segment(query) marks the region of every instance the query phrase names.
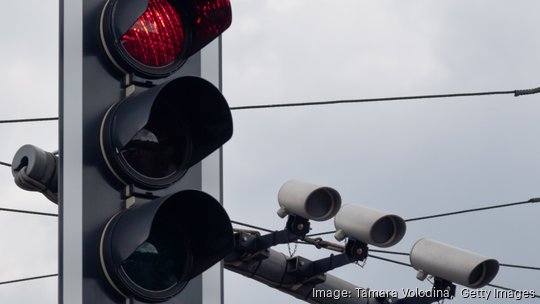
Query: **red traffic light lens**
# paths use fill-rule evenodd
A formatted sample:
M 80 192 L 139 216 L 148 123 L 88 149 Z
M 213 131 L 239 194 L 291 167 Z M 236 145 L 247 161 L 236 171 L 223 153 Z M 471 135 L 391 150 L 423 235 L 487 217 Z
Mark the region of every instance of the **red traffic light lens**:
M 228 28 L 232 21 L 231 5 L 229 0 L 107 0 L 101 14 L 100 27 L 101 40 L 106 54 L 118 70 L 125 74 L 131 74 L 150 79 L 167 77 L 174 73 L 185 63 L 187 59 L 216 38 Z
M 121 43 L 128 53 L 137 61 L 145 65 L 153 67 L 161 67 L 166 66 L 174 62 L 179 56 L 182 51 L 185 38 L 185 34 L 182 22 L 179 14 L 173 6 L 166 0 L 150 0 L 147 10 L 144 13 L 121 38 Z
M 230 26 L 232 18 L 230 0 L 108 0 L 103 8 L 100 25 L 100 36 L 106 54 L 118 70 L 125 74 L 132 74 L 150 79 L 168 77 L 179 69 L 186 61 L 190 57 L 217 37 Z
M 191 44 L 189 53 L 193 54 L 202 48 L 226 30 L 230 25 L 232 21 L 231 5 L 229 0 L 193 0 L 192 20 L 193 34 L 192 44 Z

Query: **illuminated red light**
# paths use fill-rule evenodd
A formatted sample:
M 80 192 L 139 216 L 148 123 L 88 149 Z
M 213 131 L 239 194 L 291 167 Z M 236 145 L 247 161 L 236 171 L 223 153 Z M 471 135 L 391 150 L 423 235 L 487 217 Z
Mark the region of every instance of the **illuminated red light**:
M 173 6 L 167 0 L 150 0 L 147 9 L 124 35 L 122 36 L 121 43 L 132 58 L 147 66 L 154 67 L 164 67 L 174 62 L 180 55 L 183 49 L 185 40 L 185 34 L 183 24 L 179 14 Z
M 102 12 L 100 28 L 101 39 L 106 53 L 118 70 L 126 74 L 130 74 L 149 79 L 154 79 L 167 77 L 176 72 L 187 60 L 220 35 L 230 26 L 232 19 L 231 4 L 229 0 L 108 0 Z
M 190 54 L 195 53 L 222 33 L 229 27 L 232 21 L 231 5 L 229 0 L 193 0 L 193 38 L 190 49 Z

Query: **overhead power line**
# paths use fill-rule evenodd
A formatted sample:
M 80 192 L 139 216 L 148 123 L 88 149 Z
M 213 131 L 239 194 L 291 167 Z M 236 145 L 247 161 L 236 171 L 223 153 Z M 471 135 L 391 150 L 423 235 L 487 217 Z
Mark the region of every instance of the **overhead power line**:
M 326 235 L 331 234 L 332 234 L 336 233 L 335 229 L 334 231 L 329 231 L 318 233 L 310 234 L 306 236 L 311 237 Z
M 255 105 L 231 107 L 231 110 L 242 110 L 255 109 L 274 108 L 293 107 L 340 104 L 351 103 L 377 102 L 384 101 L 410 100 L 419 99 L 451 98 L 458 97 L 486 96 L 489 95 L 506 95 L 511 94 L 516 97 L 524 95 L 535 94 L 540 93 L 540 87 L 522 90 L 500 91 L 474 92 L 470 93 L 460 93 L 442 94 L 424 95 L 402 96 L 358 99 L 325 101 L 307 102 L 291 103 L 271 104 Z
M 57 117 L 47 117 L 43 118 L 36 118 L 20 119 L 4 120 L 0 120 L 0 124 L 13 123 L 31 122 L 50 121 L 54 121 L 60 119 Z
M 312 239 L 313 236 L 317 236 L 325 234 L 330 234 L 336 231 L 329 231 L 327 232 L 319 233 L 307 235 L 305 240 L 297 242 L 298 244 L 313 245 L 319 244 L 318 248 L 322 248 L 329 249 L 325 246 L 321 246 L 322 242 L 318 241 L 319 242 L 312 242 L 316 239 Z M 529 266 L 510 264 L 498 263 L 502 267 L 515 268 L 540 271 L 540 267 Z M 405 256 L 409 256 L 411 253 L 403 252 L 383 250 L 371 249 L 370 248 L 370 252 L 397 255 Z M 243 226 L 267 232 L 274 232 L 274 231 L 264 228 L 240 222 L 231 220 L 232 223 Z M 369 255 L 374 258 L 408 266 L 411 265 L 400 262 L 377 256 Z M 344 246 L 337 244 L 324 241 L 324 244 L 330 245 L 334 249 L 338 248 L 339 249 L 344 250 Z M 538 201 L 538 198 L 533 199 Z
M 274 108 L 293 107 L 308 106 L 329 105 L 351 103 L 376 102 L 383 101 L 413 100 L 418 99 L 432 99 L 443 98 L 466 97 L 497 95 L 507 95 L 511 94 L 517 97 L 527 95 L 540 93 L 540 87 L 535 88 L 517 90 L 501 91 L 471 92 L 465 93 L 436 94 L 388 97 L 373 98 L 353 99 L 341 100 L 323 101 L 288 103 L 253 105 L 230 107 L 231 110 L 242 110 L 255 109 Z M 44 118 L 12 119 L 10 120 L 0 120 L 0 124 L 11 123 L 33 122 L 46 121 L 54 121 L 60 119 L 57 117 L 46 117 Z
M 369 254 L 368 256 L 372 258 L 378 259 L 384 261 L 396 264 L 404 266 L 413 267 L 410 264 L 394 260 L 386 258 Z
M 508 207 L 522 205 L 532 203 L 540 203 L 540 197 L 536 198 L 532 198 L 526 201 L 525 201 L 489 206 L 477 208 L 461 210 L 457 211 L 438 214 L 432 215 L 413 218 L 407 219 L 403 221 L 407 222 L 418 221 L 423 220 L 454 215 L 473 212 L 483 211 L 493 209 Z M 325 235 L 332 234 L 336 232 L 334 229 L 333 231 L 329 231 L 307 235 L 308 237 L 312 237 Z
M 409 256 L 410 254 L 406 252 L 402 252 L 390 251 L 384 250 L 368 249 L 372 252 L 382 253 L 387 254 L 398 255 Z
M 271 233 L 271 232 L 275 232 L 274 231 L 264 228 L 248 224 L 236 221 L 231 220 L 231 223 L 246 227 L 263 231 Z
M 27 210 L 14 209 L 4 208 L 0 208 L 0 211 L 7 212 L 19 213 L 28 214 L 45 216 L 58 217 L 58 214 L 52 213 L 39 212 Z
M 58 276 L 58 274 L 50 274 L 48 275 L 38 276 L 26 278 L 13 280 L 8 281 L 0 282 L 0 285 L 2 285 L 27 281 L 40 279 L 54 277 Z
M 517 268 L 521 269 L 534 270 L 540 270 L 540 267 L 525 266 L 521 265 L 505 264 L 500 263 L 499 265 L 502 267 Z
M 451 212 L 438 214 L 427 216 L 418 217 L 416 218 L 406 219 L 405 222 L 409 222 L 422 220 L 448 216 L 460 214 L 487 210 L 492 209 L 521 205 L 531 203 L 536 203 L 540 202 L 540 198 L 532 198 L 528 200 L 520 202 L 503 204 L 499 205 L 490 206 L 477 208 L 463 210 Z

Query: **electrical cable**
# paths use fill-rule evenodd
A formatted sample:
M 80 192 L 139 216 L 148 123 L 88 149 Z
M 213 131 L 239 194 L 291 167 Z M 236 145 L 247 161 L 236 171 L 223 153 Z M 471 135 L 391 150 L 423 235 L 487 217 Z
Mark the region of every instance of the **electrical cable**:
M 387 254 L 398 255 L 409 256 L 410 254 L 405 252 L 401 252 L 391 251 L 383 250 L 369 249 L 369 251 L 374 252 Z
M 381 101 L 390 101 L 405 100 L 422 99 L 445 98 L 479 96 L 512 94 L 516 97 L 524 95 L 535 94 L 540 93 L 540 87 L 522 90 L 500 91 L 476 92 L 470 93 L 437 94 L 429 95 L 401 96 L 390 97 L 344 100 L 323 101 L 311 102 L 288 103 L 280 104 L 268 104 L 232 107 L 229 109 L 234 110 L 262 109 L 269 108 L 298 107 L 303 106 L 328 105 L 350 103 L 376 102 Z
M 300 240 L 295 242 L 295 243 L 299 244 L 316 246 L 318 249 L 323 248 L 332 250 L 337 251 L 343 251 L 344 247 L 338 244 L 332 243 L 327 241 L 321 240 L 315 243 L 304 240 Z M 540 270 L 540 267 L 529 266 L 510 264 L 499 263 L 499 266 L 503 267 L 523 269 L 530 270 Z M 396 255 L 409 256 L 410 254 L 406 252 L 401 252 L 384 250 L 370 249 L 370 252 L 374 252 L 379 253 Z M 274 231 L 264 228 L 247 224 L 245 223 L 230 220 L 232 223 L 243 226 L 267 232 L 274 232 Z M 334 233 L 336 231 L 330 231 L 328 232 L 318 233 L 305 236 L 308 241 L 311 237 L 326 234 Z M 389 260 L 381 257 L 373 256 L 382 260 Z M 325 248 L 329 246 L 333 248 Z M 533 199 L 537 200 L 538 198 Z M 342 250 L 335 250 L 340 249 Z
M 26 278 L 13 280 L 8 281 L 0 282 L 0 285 L 3 285 L 8 284 L 21 282 L 25 281 L 41 279 L 46 278 L 58 276 L 58 274 L 48 274 L 50 275 L 46 275 L 33 277 Z
M 312 234 L 307 235 L 307 237 L 312 237 L 324 235 L 332 234 L 336 232 L 335 229 L 334 231 L 330 231 L 318 233 Z
M 20 119 L 4 120 L 0 120 L 0 124 L 13 123 L 31 122 L 50 121 L 58 120 L 60 118 L 56 117 L 47 117 L 43 118 L 38 118 Z
M 41 212 L 32 211 L 26 210 L 14 209 L 4 208 L 0 208 L 0 211 L 9 212 L 19 213 L 36 215 L 47 216 L 58 217 L 58 214 Z
M 0 161 L 0 165 L 2 165 L 7 167 L 11 167 L 11 164 L 4 162 Z
M 278 104 L 270 104 L 254 105 L 230 107 L 230 110 L 238 110 L 257 109 L 272 108 L 295 107 L 304 106 L 327 105 L 350 103 L 375 102 L 380 101 L 391 101 L 404 100 L 425 99 L 447 98 L 458 97 L 469 97 L 495 95 L 505 95 L 512 94 L 516 97 L 527 95 L 540 93 L 540 87 L 536 87 L 538 88 L 504 91 L 494 91 L 476 92 L 460 93 L 438 94 L 403 96 L 399 96 L 375 98 L 352 99 L 348 100 L 317 101 L 313 102 L 284 103 Z M 58 120 L 58 117 L 46 117 L 44 118 L 14 119 L 10 120 L 0 120 L 0 124 L 7 123 L 34 122 L 41 121 L 49 121 Z
M 319 242 L 318 245 L 311 242 L 301 241 L 295 242 L 299 244 L 317 246 L 318 249 L 322 248 L 331 250 L 336 251 L 343 252 L 344 247 L 340 245 L 328 242 L 327 241 L 325 245 L 324 242 Z M 515 268 L 519 269 L 532 270 L 539 271 L 540 267 L 529 266 L 510 264 L 499 263 L 499 267 Z M 405 256 L 410 256 L 410 254 L 405 252 L 388 251 L 384 250 L 369 249 L 370 252 L 374 252 L 386 254 L 400 255 Z M 330 248 L 326 248 L 329 244 L 334 245 Z M 322 243 L 325 246 L 321 246 Z M 380 258 L 383 259 L 385 258 Z
M 405 222 L 409 222 L 422 220 L 448 216 L 466 213 L 486 210 L 507 207 L 521 205 L 531 203 L 536 203 L 540 202 L 540 198 L 532 198 L 528 200 L 520 202 L 503 204 L 499 205 L 490 206 L 464 210 L 452 212 L 438 214 L 434 215 L 418 217 L 416 218 L 406 219 Z
M 496 205 L 484 207 L 463 210 L 451 212 L 432 215 L 408 219 L 404 220 L 405 222 L 409 222 L 422 220 L 448 216 L 466 213 L 481 211 L 492 209 L 515 206 L 520 205 L 531 203 L 536 203 L 540 202 L 540 198 L 532 198 L 526 201 Z M 334 231 L 330 231 L 312 234 L 306 236 L 311 237 L 332 234 L 336 232 L 334 229 Z
M 271 233 L 274 232 L 274 231 L 267 229 L 256 226 L 255 226 L 248 224 L 236 221 L 231 220 L 231 223 L 246 227 L 255 229 Z
M 540 267 L 526 266 L 521 265 L 505 264 L 500 263 L 499 266 L 504 267 L 512 268 L 516 268 L 530 270 L 540 270 Z
M 406 263 L 382 257 L 369 254 L 368 256 L 373 258 L 388 262 L 393 263 L 404 266 L 412 267 L 411 265 Z

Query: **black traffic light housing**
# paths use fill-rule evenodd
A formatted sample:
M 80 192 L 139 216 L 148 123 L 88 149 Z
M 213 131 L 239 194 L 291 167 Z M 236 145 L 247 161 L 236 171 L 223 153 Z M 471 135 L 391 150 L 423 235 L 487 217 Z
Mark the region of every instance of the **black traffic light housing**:
M 104 116 L 100 134 L 102 153 L 107 164 L 116 178 L 126 185 L 133 184 L 144 189 L 157 189 L 167 187 L 179 180 L 189 168 L 199 162 L 231 138 L 233 129 L 231 113 L 226 101 L 217 88 L 207 81 L 197 77 L 186 76 L 177 78 L 114 104 Z
M 210 48 L 202 54 L 199 50 L 216 38 L 231 24 L 232 14 L 229 0 L 61 0 L 60 5 L 60 143 L 58 162 L 60 247 L 59 256 L 59 303 L 139 303 L 144 302 L 197 303 L 202 301 L 203 286 L 208 280 L 198 275 L 225 257 L 233 248 L 233 234 L 230 219 L 218 200 L 221 194 L 221 177 L 208 179 L 208 174 L 220 174 L 216 155 L 204 166 L 199 163 L 231 138 L 233 128 L 230 110 L 225 99 L 213 84 L 196 76 L 219 78 L 220 54 L 218 48 Z M 21 157 L 21 166 L 17 165 L 17 177 L 25 174 L 25 159 Z M 41 180 L 54 192 L 52 175 Z M 32 177 L 41 179 L 40 172 L 30 169 Z M 217 274 L 213 271 L 208 275 L 211 282 Z M 202 64 L 217 59 L 216 65 Z
M 195 190 L 185 190 L 162 196 L 146 202 L 138 201 L 132 206 L 112 217 L 104 229 L 100 245 L 100 258 L 104 274 L 115 290 L 125 297 L 131 297 L 146 302 L 163 302 L 181 292 L 189 281 L 219 261 L 233 249 L 233 232 L 229 217 L 219 202 L 208 194 Z M 100 130 L 100 142 L 103 158 L 113 175 L 125 186 L 148 190 L 145 194 L 146 198 L 152 195 L 152 191 L 169 187 L 181 179 L 189 169 L 221 146 L 231 138 L 233 128 L 230 110 L 224 97 L 211 83 L 198 77 L 187 76 L 174 79 L 126 98 L 114 104 L 104 115 Z
M 187 282 L 213 265 L 223 258 L 223 254 L 233 250 L 233 233 L 230 221 L 226 213 L 218 202 L 208 194 L 194 190 L 186 190 L 159 198 L 149 203 L 137 204 L 114 216 L 106 225 L 100 245 L 101 261 L 107 277 L 114 288 L 126 297 L 133 297 L 146 302 L 162 302 L 176 295 L 186 286 Z
M 119 190 L 134 189 L 125 195 L 127 208 L 111 216 L 103 230 L 100 241 L 100 261 L 104 275 L 114 290 L 124 297 L 152 303 L 168 301 L 182 291 L 191 280 L 225 257 L 233 248 L 233 232 L 229 217 L 219 202 L 209 194 L 183 186 L 176 186 L 190 169 L 221 146 L 231 138 L 233 129 L 231 113 L 226 100 L 216 87 L 202 78 L 191 76 L 178 77 L 180 69 L 189 58 L 221 34 L 231 24 L 231 8 L 228 0 L 107 0 L 100 15 L 100 37 L 104 53 L 109 60 L 125 77 L 126 97 L 112 104 L 105 112 L 101 120 L 99 135 L 99 146 L 113 186 Z

